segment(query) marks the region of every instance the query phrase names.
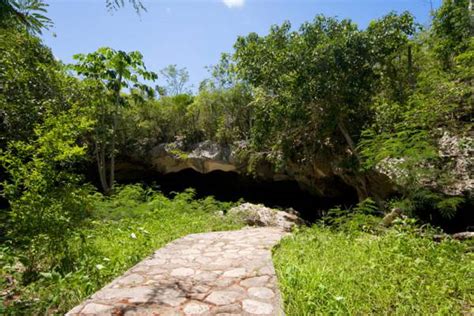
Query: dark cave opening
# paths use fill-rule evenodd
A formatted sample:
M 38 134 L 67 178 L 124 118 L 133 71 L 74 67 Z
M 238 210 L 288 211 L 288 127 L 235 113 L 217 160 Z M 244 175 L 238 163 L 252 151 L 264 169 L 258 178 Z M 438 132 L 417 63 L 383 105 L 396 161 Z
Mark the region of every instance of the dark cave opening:
M 141 182 L 147 185 L 156 185 L 160 191 L 167 195 L 172 195 L 172 192 L 181 192 L 188 188 L 194 188 L 198 198 L 212 196 L 220 201 L 230 201 L 235 202 L 242 198 L 247 202 L 263 204 L 268 207 L 277 208 L 292 208 L 300 213 L 301 218 L 309 222 L 313 222 L 320 218 L 323 210 L 336 206 L 349 207 L 357 203 L 357 193 L 353 188 L 344 183 L 338 178 L 330 178 L 331 185 L 336 185 L 342 195 L 335 197 L 323 197 L 312 194 L 302 189 L 296 181 L 266 181 L 240 175 L 235 172 L 214 171 L 209 173 L 203 174 L 191 169 L 186 169 L 179 172 L 164 174 L 150 172 L 128 175 L 118 173 L 117 177 L 121 183 L 132 183 Z

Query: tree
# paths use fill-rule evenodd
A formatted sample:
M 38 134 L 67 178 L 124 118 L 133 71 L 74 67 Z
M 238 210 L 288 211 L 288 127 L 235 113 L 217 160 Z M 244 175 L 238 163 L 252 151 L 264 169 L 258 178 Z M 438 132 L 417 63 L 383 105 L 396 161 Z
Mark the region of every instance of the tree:
M 200 84 L 199 91 L 206 88 L 217 89 L 227 89 L 233 87 L 239 83 L 239 79 L 237 76 L 235 65 L 232 60 L 232 56 L 224 52 L 221 56 L 219 63 L 206 67 L 210 74 L 211 78 L 203 80 Z
M 162 87 L 157 87 L 161 95 L 168 95 L 175 96 L 180 94 L 187 93 L 189 90 L 185 88 L 185 86 L 189 80 L 189 74 L 186 68 L 177 69 L 177 65 L 170 65 L 160 70 L 161 75 L 165 78 L 166 82 L 166 86 Z
M 472 148 L 471 125 L 473 104 L 472 95 L 472 81 L 474 77 L 474 42 L 469 35 L 469 21 L 467 17 L 467 1 L 447 1 L 435 13 L 432 27 L 412 40 L 402 45 L 389 56 L 401 56 L 406 47 L 420 47 L 413 56 L 419 60 L 413 79 L 414 84 L 410 86 L 404 85 L 406 74 L 399 65 L 408 59 L 398 58 L 390 62 L 401 75 L 393 76 L 382 72 L 381 75 L 390 76 L 392 84 L 381 85 L 372 105 L 373 121 L 364 128 L 359 147 L 366 168 L 375 168 L 389 175 L 398 186 L 401 194 L 400 207 L 406 212 L 415 215 L 422 214 L 432 216 L 442 215 L 444 219 L 453 216 L 465 201 L 462 190 L 469 186 L 462 183 L 471 166 L 468 148 Z M 393 93 L 393 86 L 398 86 L 405 96 L 401 98 Z M 368 28 L 375 35 L 378 28 Z M 390 36 L 384 36 L 386 40 L 390 41 Z
M 30 281 L 42 268 L 57 267 L 68 254 L 67 236 L 88 214 L 90 187 L 81 183 L 81 177 L 76 171 L 76 165 L 86 159 L 87 147 L 83 140 L 84 135 L 91 129 L 93 122 L 85 112 L 89 110 L 79 102 L 73 102 L 69 109 L 58 112 L 45 107 L 44 120 L 36 125 L 29 138 L 20 140 L 10 140 L 5 150 L 0 150 L 0 164 L 5 170 L 7 176 L 2 181 L 2 196 L 8 199 L 11 208 L 7 212 L 6 222 L 1 223 L 6 229 L 8 238 L 20 249 L 24 249 L 25 253 L 20 260 L 26 269 L 24 282 Z M 77 83 L 72 83 L 77 90 L 82 89 Z
M 41 34 L 42 29 L 47 29 L 52 25 L 52 21 L 44 15 L 47 11 L 48 4 L 47 4 L 40 0 L 0 0 L 0 27 L 4 28 L 12 26 L 23 26 L 31 32 Z
M 58 113 L 68 109 L 72 103 L 83 97 L 76 88 L 75 80 L 66 74 L 61 64 L 56 61 L 50 49 L 44 46 L 40 39 L 24 30 L 0 28 L 0 148 L 5 148 L 8 141 L 30 139 L 35 127 L 43 122 L 45 115 L 49 110 Z
M 434 14 L 432 30 L 432 43 L 434 50 L 441 62 L 444 68 L 451 68 L 454 63 L 454 57 L 464 51 L 469 47 L 469 43 L 474 33 L 474 27 L 472 13 L 469 8 L 470 0 L 444 0 L 442 5 Z
M 53 23 L 49 18 L 44 15 L 47 11 L 48 4 L 43 0 L 0 0 L 0 27 L 23 27 L 32 33 L 41 34 L 42 30 L 51 27 Z M 125 6 L 125 0 L 106 0 L 106 6 L 109 11 L 113 11 Z M 147 11 L 141 0 L 128 0 L 138 14 L 142 11 Z
M 370 23 L 366 31 L 368 40 L 373 50 L 373 61 L 378 79 L 375 93 L 383 91 L 383 97 L 388 98 L 400 103 L 405 102 L 409 96 L 413 91 L 417 73 L 417 62 L 414 57 L 419 49 L 419 43 L 410 39 L 416 32 L 418 27 L 415 23 L 414 18 L 409 12 L 398 14 L 391 12 L 379 20 L 375 20 Z
M 326 154 L 333 156 L 344 157 L 337 168 L 343 167 L 355 175 L 352 179 L 357 179 L 353 185 L 357 188 L 360 199 L 364 200 L 371 192 L 365 173 L 359 173 L 360 157 L 357 146 L 363 126 L 372 120 L 370 105 L 381 74 L 377 69 L 384 57 L 391 53 L 401 45 L 396 40 L 407 38 L 407 25 L 412 19 L 390 15 L 378 22 L 384 26 L 377 29 L 381 36 L 371 36 L 371 32 L 359 30 L 357 26 L 349 20 L 340 20 L 318 16 L 310 23 L 304 23 L 298 31 L 291 31 L 291 25 L 287 22 L 279 26 L 273 26 L 268 35 L 263 37 L 253 33 L 237 40 L 233 57 L 236 63 L 235 67 L 240 78 L 255 88 L 255 121 L 252 128 L 254 145 L 257 150 L 268 152 L 276 164 L 282 164 L 281 160 L 311 163 L 313 159 Z M 400 35 L 392 39 L 391 45 L 385 45 L 385 51 L 377 50 L 385 41 L 384 33 Z M 405 18 L 408 23 L 397 23 Z
M 209 140 L 218 141 L 223 144 L 229 144 L 236 140 L 248 139 L 250 134 L 252 113 L 250 88 L 242 84 L 237 85 L 226 89 L 209 86 L 203 86 L 191 105 L 188 111 L 188 116 L 193 126 L 199 130 L 205 138 Z
M 70 67 L 79 75 L 85 77 L 86 81 L 90 86 L 96 97 L 94 104 L 98 121 L 95 137 L 95 153 L 101 184 L 104 191 L 109 194 L 113 192 L 113 188 L 115 179 L 115 166 L 116 144 L 119 109 L 126 104 L 126 98 L 121 97 L 121 93 L 124 88 L 142 91 L 152 97 L 153 93 L 151 88 L 144 84 L 140 83 L 139 78 L 153 81 L 157 79 L 157 75 L 153 72 L 147 70 L 144 64 L 142 54 L 136 51 L 128 53 L 104 47 L 99 49 L 95 52 L 88 54 L 78 54 L 73 57 L 78 62 Z M 108 182 L 106 174 L 106 159 L 108 156 L 110 160 L 109 167 L 110 173 Z M 101 97 L 103 92 L 106 93 Z
M 106 5 L 109 11 L 113 11 L 116 10 L 125 6 L 125 0 L 106 0 Z M 141 0 L 130 0 L 126 1 L 129 2 L 138 14 L 142 11 L 146 11 L 146 9 Z
M 85 213 L 85 198 L 89 190 L 80 183 L 81 177 L 75 167 L 85 159 L 87 148 L 83 139 L 93 123 L 88 117 L 87 110 L 82 106 L 86 100 L 82 85 L 77 78 L 68 75 L 60 62 L 56 61 L 49 48 L 45 47 L 40 39 L 22 28 L 0 28 L 0 200 L 7 199 L 9 208 L 0 209 L 0 239 L 8 238 L 21 248 L 27 249 L 27 255 L 21 260 L 29 272 L 33 271 L 38 262 L 47 257 L 43 252 L 57 250 L 57 254 L 65 254 L 66 248 L 64 237 Z

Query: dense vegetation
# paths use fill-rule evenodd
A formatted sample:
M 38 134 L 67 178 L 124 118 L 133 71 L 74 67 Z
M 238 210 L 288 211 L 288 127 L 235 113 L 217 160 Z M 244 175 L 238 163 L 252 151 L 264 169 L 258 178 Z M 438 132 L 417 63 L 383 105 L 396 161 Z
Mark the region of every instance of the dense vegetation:
M 158 143 L 178 140 L 187 144 L 210 140 L 223 144 L 244 143 L 241 158 L 254 162 L 262 159 L 271 162 L 275 169 L 285 170 L 285 166 L 293 164 L 312 166 L 323 157 L 333 161 L 333 169 L 350 176 L 350 184 L 357 189 L 360 200 L 370 196 L 384 209 L 395 204 L 409 214 L 428 217 L 439 214 L 447 218 L 454 216 L 458 209 L 472 204 L 471 190 L 472 118 L 473 40 L 468 1 L 447 1 L 434 15 L 430 28 L 419 27 L 410 13 L 390 13 L 362 30 L 349 20 L 340 20 L 319 16 L 295 30 L 289 23 L 272 27 L 266 36 L 252 34 L 237 39 L 234 53 L 223 55 L 220 63 L 210 68 L 211 78 L 202 82 L 197 95 L 169 95 L 128 108 L 123 115 L 124 134 L 122 148 L 125 154 L 145 152 Z M 386 173 L 398 186 L 397 200 L 388 203 L 380 198 L 372 178 L 374 171 Z
M 379 219 L 367 213 L 368 208 L 360 205 L 346 215 L 338 217 L 336 223 L 330 220 L 332 226 L 318 225 L 297 231 L 294 235 L 283 240 L 275 252 L 274 259 L 287 315 L 458 315 L 471 313 L 474 297 L 472 291 L 472 281 L 474 270 L 474 259 L 468 245 L 448 239 L 438 243 L 433 240 L 433 234 L 437 232 L 430 227 L 421 228 L 415 225 L 411 219 L 400 220 L 390 229 L 384 230 L 378 225 Z
M 406 214 L 427 221 L 434 216 L 453 217 L 459 209 L 472 207 L 472 132 L 474 60 L 473 22 L 468 0 L 446 0 L 433 15 L 431 26 L 421 28 L 410 13 L 390 13 L 362 29 L 349 20 L 319 16 L 295 30 L 288 22 L 272 27 L 265 37 L 253 33 L 237 39 L 232 53 L 224 54 L 217 64 L 209 68 L 210 75 L 193 95 L 186 86 L 189 74 L 174 64 L 156 73 L 146 68 L 140 52 L 125 52 L 107 48 L 75 56 L 75 64 L 65 65 L 57 60 L 37 35 L 51 24 L 43 1 L 0 0 L 0 170 L 2 195 L 0 217 L 0 314 L 63 312 L 122 271 L 168 241 L 191 232 L 239 227 L 232 219 L 214 217 L 214 212 L 229 207 L 210 198 L 194 202 L 189 192 L 171 198 L 136 186 L 116 187 L 114 167 L 117 159 L 144 156 L 158 143 L 178 141 L 188 145 L 207 140 L 226 145 L 243 143 L 241 157 L 253 162 L 263 160 L 282 170 L 289 164 L 311 165 L 322 158 L 329 160 L 340 173 L 349 175 L 361 201 L 369 197 L 376 201 L 379 214 L 397 206 Z M 277 259 L 290 314 L 312 314 L 315 309 L 329 312 L 372 313 L 391 309 L 396 313 L 430 313 L 443 307 L 461 311 L 471 298 L 466 298 L 468 258 L 465 245 L 449 241 L 436 244 L 403 226 L 383 233 L 365 232 L 358 226 L 351 230 L 314 227 L 284 242 Z M 431 303 L 414 302 L 414 288 L 385 288 L 387 284 L 417 280 L 425 272 L 427 285 L 419 295 L 434 296 Z M 378 194 L 371 176 L 376 172 L 387 174 L 398 187 L 393 199 L 383 200 Z M 334 300 L 321 301 L 302 295 L 289 299 L 297 291 L 331 296 Z M 360 305 L 369 295 L 364 284 L 375 285 L 371 305 Z M 84 174 L 93 167 L 100 182 L 94 186 Z M 368 275 L 357 289 L 346 281 L 358 279 L 363 273 Z M 124 5 L 124 1 L 105 1 L 110 10 Z M 331 270 L 320 270 L 316 256 L 326 261 Z M 144 10 L 140 1 L 129 1 L 138 12 Z M 166 83 L 152 88 L 152 82 L 163 76 Z M 440 288 L 443 279 L 451 285 Z
M 113 198 L 109 198 L 97 193 L 88 197 L 89 209 L 87 218 L 69 234 L 63 234 L 63 240 L 52 250 L 45 235 L 40 235 L 34 244 L 20 252 L 9 243 L 3 244 L 0 248 L 0 315 L 11 315 L 63 314 L 126 270 L 170 241 L 192 233 L 233 229 L 239 229 L 241 225 L 237 218 L 217 216 L 216 212 L 226 210 L 231 204 L 219 202 L 210 197 L 202 200 L 195 200 L 193 191 L 189 190 L 178 194 L 171 199 L 150 189 L 129 185 L 118 189 Z

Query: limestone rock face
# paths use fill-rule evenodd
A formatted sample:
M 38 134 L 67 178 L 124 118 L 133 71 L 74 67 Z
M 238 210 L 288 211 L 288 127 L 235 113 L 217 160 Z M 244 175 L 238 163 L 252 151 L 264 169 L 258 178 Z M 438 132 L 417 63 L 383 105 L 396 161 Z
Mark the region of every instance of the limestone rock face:
M 195 145 L 189 150 L 183 150 L 184 146 L 180 142 L 161 144 L 152 149 L 150 156 L 150 163 L 156 171 L 166 174 L 173 172 L 178 172 L 187 169 L 192 169 L 201 173 L 207 173 L 218 170 L 223 171 L 236 171 L 240 168 L 232 152 L 231 148 L 219 146 L 219 145 L 210 141 L 205 141 Z
M 165 175 L 191 169 L 201 174 L 205 174 L 217 171 L 237 173 L 243 179 L 250 179 L 264 182 L 295 181 L 302 190 L 319 197 L 331 199 L 356 200 L 357 195 L 362 196 L 356 189 L 360 188 L 361 179 L 349 171 L 339 167 L 341 157 L 316 157 L 312 162 L 288 163 L 282 168 L 277 170 L 271 162 L 263 158 L 256 162 L 252 162 L 251 168 L 249 158 L 242 154 L 247 151 L 248 144 L 242 141 L 224 146 L 211 141 L 205 141 L 189 146 L 177 141 L 172 143 L 162 143 L 151 149 L 147 154 L 137 153 L 129 153 L 116 163 L 117 178 L 123 181 L 138 181 L 154 173 Z M 368 176 L 372 184 L 370 188 L 372 193 L 383 199 L 396 191 L 395 185 L 391 182 L 389 177 L 381 172 L 374 172 Z M 252 174 L 248 172 L 252 168 Z
M 432 187 L 435 191 L 438 190 L 447 195 L 458 196 L 467 193 L 472 193 L 474 189 L 474 137 L 467 135 L 461 136 L 452 134 L 447 131 L 443 131 L 442 135 L 438 140 L 437 149 L 438 147 L 438 154 L 442 162 L 435 167 L 450 175 L 450 180 L 443 184 L 442 188 L 439 188 L 438 179 L 427 176 L 419 180 L 427 187 Z M 397 179 L 407 177 L 407 171 L 399 166 L 406 162 L 404 158 L 386 158 L 377 165 L 376 167 L 379 172 L 385 174 L 392 179 Z
M 244 158 L 239 157 L 239 153 L 248 146 L 244 141 L 225 146 L 210 141 L 205 141 L 187 147 L 180 141 L 175 142 L 159 144 L 150 151 L 145 160 L 134 158 L 135 162 L 141 160 L 146 166 L 156 172 L 167 174 L 181 171 L 187 169 L 192 169 L 203 174 L 215 171 L 234 172 L 240 175 L 248 175 L 249 162 Z M 253 168 L 253 176 L 260 180 L 267 181 L 296 181 L 303 190 L 322 197 L 334 198 L 347 196 L 348 190 L 352 190 L 358 179 L 353 179 L 351 175 L 337 167 L 337 156 L 331 159 L 322 157 L 312 163 L 292 163 L 285 166 L 284 170 L 276 170 L 269 161 L 261 160 Z M 378 173 L 372 177 L 376 184 L 375 190 L 379 196 L 384 197 L 393 192 L 395 188 L 387 176 Z
M 461 136 L 453 135 L 445 131 L 439 141 L 439 156 L 446 160 L 445 165 L 445 169 L 449 170 L 453 179 L 452 183 L 446 185 L 443 189 L 443 193 L 450 195 L 460 195 L 466 192 L 474 192 L 474 137 L 470 136 Z
M 278 227 L 286 231 L 290 231 L 296 225 L 302 224 L 303 220 L 294 212 L 289 212 L 281 211 L 269 208 L 261 204 L 244 203 L 229 210 L 227 214 L 237 216 L 241 218 L 249 225 L 255 226 Z

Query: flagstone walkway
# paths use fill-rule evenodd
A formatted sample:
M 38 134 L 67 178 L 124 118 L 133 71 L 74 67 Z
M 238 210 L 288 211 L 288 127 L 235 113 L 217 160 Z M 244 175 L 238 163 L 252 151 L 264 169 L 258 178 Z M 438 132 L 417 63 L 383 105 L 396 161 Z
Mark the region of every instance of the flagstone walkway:
M 67 315 L 196 315 L 283 315 L 282 304 L 271 256 L 271 248 L 286 234 L 282 229 L 266 227 L 264 228 L 250 228 L 234 231 L 193 234 L 174 241 L 162 248 L 93 295 L 82 304 L 71 310 Z

